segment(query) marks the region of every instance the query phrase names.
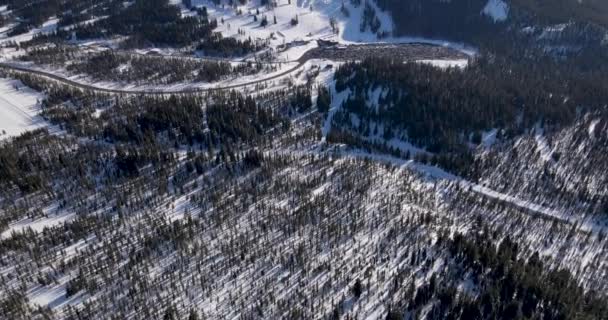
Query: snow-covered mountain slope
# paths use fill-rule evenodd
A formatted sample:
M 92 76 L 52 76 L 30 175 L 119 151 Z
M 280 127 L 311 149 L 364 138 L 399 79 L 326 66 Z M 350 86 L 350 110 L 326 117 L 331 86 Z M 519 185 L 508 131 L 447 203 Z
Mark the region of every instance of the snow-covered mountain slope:
M 79 190 L 81 198 L 62 201 L 61 210 L 78 210 L 77 218 L 62 225 L 49 226 L 44 232 L 21 230 L 0 242 L 6 250 L 0 268 L 5 277 L 3 284 L 9 289 L 2 296 L 25 315 L 65 319 L 79 314 L 95 318 L 108 314 L 130 319 L 162 318 L 172 313 L 182 318 L 193 312 L 208 318 L 248 317 L 253 318 L 345 318 L 384 319 L 391 311 L 403 314 L 415 314 L 424 319 L 439 319 L 429 310 L 437 308 L 436 313 L 457 312 L 443 306 L 441 291 L 451 288 L 453 301 L 481 298 L 492 281 L 508 279 L 501 268 L 497 275 L 490 272 L 497 260 L 486 258 L 482 248 L 489 246 L 494 253 L 507 254 L 509 263 L 541 260 L 543 265 L 572 271 L 575 282 L 587 289 L 605 290 L 606 239 L 579 230 L 482 197 L 452 182 L 430 178 L 416 171 L 366 159 L 366 154 L 337 149 L 321 152 L 303 122 L 294 123 L 293 131 L 273 143 L 276 147 L 295 138 L 300 146 L 286 146 L 266 150 L 261 163 L 249 166 L 244 159 L 230 163 L 210 159 L 201 164 L 201 174 L 189 170 L 187 157 L 174 168 L 168 195 L 153 195 L 158 181 L 151 171 L 113 191 Z M 75 158 L 94 151 L 83 145 L 88 151 L 69 150 Z M 46 248 L 42 253 L 30 252 L 26 243 L 35 243 L 37 248 Z M 104 201 L 115 197 L 114 191 L 124 195 L 122 202 Z M 20 201 L 10 214 L 25 210 Z M 44 199 L 44 194 L 30 198 L 31 204 Z M 458 249 L 457 242 L 466 240 L 466 249 Z
M 19 63 L 64 77 L 55 78 L 26 70 L 6 72 L 37 91 L 0 86 L 0 98 L 19 102 L 15 113 L 40 98 L 40 117 L 63 130 L 60 135 L 38 130 L 0 140 L 0 319 L 321 319 L 608 319 L 608 226 L 606 222 L 608 170 L 608 124 L 606 113 L 605 74 L 583 64 L 579 67 L 525 50 L 514 62 L 492 52 L 472 58 L 440 46 L 371 44 L 415 40 L 390 36 L 403 21 L 439 39 L 450 27 L 459 40 L 480 25 L 499 33 L 522 21 L 515 0 L 420 0 L 280 0 L 271 6 L 263 1 L 170 0 L 178 9 L 161 0 L 118 2 L 112 21 L 80 30 L 82 38 L 36 34 L 37 41 L 17 46 L 6 36 L 4 43 L 23 54 Z M 546 45 L 577 37 L 567 25 L 540 26 L 523 24 L 510 30 L 536 44 Z M 406 5 L 404 11 L 383 12 L 388 4 Z M 157 15 L 151 4 L 173 11 L 173 15 Z M 160 90 L 156 92 L 111 91 L 107 88 Z M 149 25 L 136 19 L 144 13 L 154 16 Z M 441 20 L 437 12 L 453 15 L 453 19 Z M 170 92 L 174 89 L 217 89 Z M 407 7 L 420 15 L 408 15 Z
M 608 194 L 606 190 L 608 164 L 605 152 L 607 145 L 605 101 L 608 97 L 596 95 L 591 101 L 588 94 L 578 95 L 590 87 L 583 82 L 569 81 L 569 87 L 551 86 L 548 79 L 541 82 L 547 87 L 529 91 L 530 80 L 518 82 L 515 69 L 502 75 L 515 77 L 499 85 L 503 80 L 487 80 L 484 74 L 496 75 L 494 69 L 485 73 L 482 69 L 492 64 L 474 63 L 464 70 L 455 68 L 446 71 L 415 64 L 397 64 L 384 61 L 366 61 L 358 64 L 344 64 L 337 70 L 333 107 L 326 120 L 328 141 L 352 146 L 439 166 L 451 172 L 471 179 L 483 186 L 471 186 L 472 190 L 495 200 L 505 201 L 538 214 L 584 226 L 585 230 L 601 231 L 608 223 Z M 505 86 L 520 93 L 495 97 Z M 568 93 L 563 96 L 555 96 L 552 92 Z M 523 98 L 533 91 L 535 97 Z M 579 105 L 589 105 L 587 112 Z M 534 73 L 530 71 L 522 74 L 527 77 Z M 595 89 L 597 95 L 604 89 Z M 554 101 L 542 100 L 548 96 Z M 489 81 L 493 87 L 485 87 Z M 469 131 L 479 125 L 478 129 Z
M 395 26 L 393 34 L 446 39 L 468 43 L 487 51 L 503 54 L 521 55 L 523 51 L 539 50 L 542 54 L 550 52 L 560 56 L 570 55 L 574 56 L 583 52 L 595 53 L 599 50 L 606 51 L 606 40 L 608 36 L 608 5 L 583 1 L 579 2 L 570 0 L 547 1 L 513 0 L 515 1 L 489 0 L 455 1 L 426 0 L 384 0 L 377 2 L 379 6 L 391 14 Z M 553 31 L 550 37 L 539 37 L 543 31 Z M 570 25 L 569 30 L 554 30 L 561 25 Z M 530 31 L 534 31 L 533 37 L 529 37 Z
M 231 7 L 224 2 L 220 5 L 215 5 L 211 0 L 193 0 L 192 6 L 205 6 L 211 16 L 222 21 L 218 29 L 226 36 L 241 38 L 249 37 L 263 39 L 270 39 L 271 43 L 278 45 L 295 41 L 320 39 L 347 42 L 371 42 L 378 41 L 378 35 L 384 33 L 386 37 L 392 33 L 393 23 L 389 14 L 378 9 L 374 1 L 367 1 L 357 4 L 353 1 L 323 0 L 281 0 L 275 1 L 276 5 L 261 5 L 259 0 L 248 1 L 246 5 L 239 5 Z M 368 14 L 373 23 L 379 23 L 378 27 L 372 31 L 370 27 L 370 21 L 365 21 L 364 15 L 367 5 L 369 10 Z M 265 27 L 260 24 L 265 17 L 268 23 Z M 253 19 L 257 16 L 257 22 Z
M 543 203 L 573 216 L 598 218 L 601 223 L 605 223 L 608 216 L 608 174 L 608 160 L 605 155 L 605 151 L 608 146 L 608 132 L 605 113 L 595 113 L 587 115 L 573 125 L 555 132 L 545 132 L 539 127 L 518 138 L 512 143 L 503 144 L 482 152 L 478 156 L 481 182 L 495 189 L 538 203 Z

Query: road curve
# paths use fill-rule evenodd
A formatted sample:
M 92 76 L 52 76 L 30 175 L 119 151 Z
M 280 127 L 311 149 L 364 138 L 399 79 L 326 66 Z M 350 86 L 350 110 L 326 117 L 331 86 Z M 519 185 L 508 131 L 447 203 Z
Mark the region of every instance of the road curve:
M 115 89 L 99 87 L 94 85 L 81 83 L 49 72 L 5 63 L 0 63 L 0 69 L 10 70 L 15 72 L 32 74 L 74 87 L 86 90 L 112 94 L 149 95 L 185 94 L 203 93 L 217 91 L 227 90 L 245 87 L 277 79 L 293 72 L 301 68 L 310 59 L 301 59 L 296 66 L 271 76 L 257 80 L 214 88 L 189 88 L 173 90 L 169 89 L 165 90 L 135 89 L 131 90 Z
M 81 83 L 53 73 L 7 63 L 0 63 L 0 68 L 15 72 L 32 74 L 74 87 L 86 90 L 114 94 L 147 95 L 186 94 L 203 93 L 227 90 L 251 86 L 283 77 L 301 68 L 309 61 L 313 59 L 324 59 L 342 61 L 360 60 L 370 56 L 380 56 L 388 52 L 390 57 L 393 52 L 389 48 L 405 51 L 400 57 L 405 61 L 413 61 L 419 59 L 433 59 L 454 57 L 463 58 L 463 54 L 452 49 L 436 45 L 416 43 L 402 44 L 373 44 L 318 48 L 312 48 L 306 52 L 296 61 L 296 65 L 276 74 L 256 80 L 218 87 L 171 89 L 116 89 L 100 87 L 90 84 Z

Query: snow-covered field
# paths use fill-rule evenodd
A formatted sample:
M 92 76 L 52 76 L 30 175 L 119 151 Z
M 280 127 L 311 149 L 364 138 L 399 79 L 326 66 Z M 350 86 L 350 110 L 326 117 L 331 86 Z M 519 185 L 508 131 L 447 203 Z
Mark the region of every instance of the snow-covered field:
M 211 0 L 193 0 L 193 6 L 206 6 L 210 15 L 223 21 L 218 28 L 225 36 L 239 37 L 245 39 L 249 37 L 263 39 L 272 38 L 271 43 L 277 45 L 298 40 L 314 39 L 341 40 L 345 42 L 370 42 L 377 41 L 377 36 L 368 29 L 364 33 L 360 31 L 362 13 L 364 5 L 355 7 L 348 1 L 344 1 L 344 5 L 348 12 L 348 18 L 342 11 L 342 1 L 320 0 L 293 0 L 290 5 L 288 0 L 278 0 L 276 8 L 266 8 L 259 5 L 259 1 L 252 1 L 244 6 L 239 6 L 235 9 L 226 6 L 215 6 Z M 391 32 L 393 28 L 392 20 L 388 14 L 378 9 L 373 2 L 369 3 L 375 7 L 378 17 L 382 24 L 381 30 Z M 266 27 L 261 27 L 260 22 L 265 15 L 269 23 Z M 330 22 L 334 18 L 336 27 L 333 31 Z M 298 25 L 292 25 L 291 20 L 297 17 Z M 244 30 L 245 34 L 238 35 L 238 29 Z M 254 15 L 258 14 L 258 22 L 254 21 Z M 276 25 L 273 21 L 276 16 Z
M 10 41 L 13 41 L 17 43 L 31 40 L 34 36 L 39 33 L 43 33 L 43 34 L 52 32 L 57 30 L 57 24 L 60 19 L 52 18 L 42 24 L 42 26 L 38 28 L 35 28 L 26 33 L 11 37 L 7 37 L 4 33 L 0 38 L 0 45 Z M 7 29 L 2 31 L 9 31 Z
M 458 59 L 454 60 L 418 60 L 417 62 L 426 64 L 434 66 L 440 68 L 444 69 L 451 68 L 464 68 L 468 65 L 469 61 L 465 59 Z
M 43 121 L 37 114 L 39 109 L 38 105 L 38 101 L 42 99 L 43 95 L 31 89 L 26 87 L 19 81 L 0 78 L 0 140 L 7 137 L 19 135 L 27 131 L 41 127 L 45 125 Z

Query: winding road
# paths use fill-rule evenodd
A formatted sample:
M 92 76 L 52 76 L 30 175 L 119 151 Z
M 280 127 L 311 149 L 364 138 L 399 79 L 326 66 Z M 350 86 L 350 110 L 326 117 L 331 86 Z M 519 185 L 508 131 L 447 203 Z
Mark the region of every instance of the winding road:
M 0 69 L 35 75 L 81 89 L 104 93 L 119 94 L 156 95 L 179 94 L 186 94 L 201 93 L 234 89 L 253 85 L 280 78 L 289 74 L 301 68 L 309 60 L 300 61 L 296 66 L 295 66 L 279 73 L 268 77 L 253 81 L 213 88 L 207 87 L 175 89 L 114 89 L 101 87 L 75 81 L 60 75 L 54 74 L 50 72 L 4 63 L 0 63 Z
M 278 73 L 263 78 L 245 82 L 215 87 L 195 87 L 176 89 L 117 89 L 98 86 L 91 84 L 79 82 L 51 72 L 9 63 L 0 63 L 0 69 L 21 73 L 25 73 L 35 75 L 70 86 L 85 90 L 114 94 L 158 95 L 177 94 L 192 94 L 228 90 L 246 87 L 281 78 L 292 73 L 301 68 L 309 61 L 315 59 L 323 59 L 335 61 L 345 61 L 362 60 L 367 57 L 390 56 L 399 58 L 405 61 L 411 61 L 429 59 L 468 59 L 466 55 L 452 48 L 428 44 L 414 43 L 404 44 L 370 44 L 312 48 L 295 61 L 296 65 Z

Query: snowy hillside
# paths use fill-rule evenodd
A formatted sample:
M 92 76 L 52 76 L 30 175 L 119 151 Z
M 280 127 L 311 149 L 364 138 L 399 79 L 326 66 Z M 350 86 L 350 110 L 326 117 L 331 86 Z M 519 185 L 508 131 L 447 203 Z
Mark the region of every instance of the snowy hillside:
M 38 103 L 44 96 L 26 87 L 18 81 L 4 79 L 0 79 L 0 139 L 12 136 L 16 136 L 28 131 L 44 126 L 43 120 L 37 116 L 39 106 Z
M 563 14 L 547 9 L 548 0 L 120 0 L 18 0 L 0 1 L 0 320 L 153 319 L 174 320 L 239 319 L 383 320 L 508 319 L 608 319 L 608 65 L 607 29 L 579 17 L 602 19 L 582 10 L 563 22 Z
M 208 0 L 192 0 L 192 6 L 205 6 L 211 16 L 223 21 L 218 29 L 226 36 L 259 38 L 260 39 L 270 39 L 271 43 L 278 45 L 292 42 L 319 39 L 347 42 L 363 42 L 378 41 L 378 34 L 386 33 L 387 37 L 392 32 L 393 24 L 389 14 L 378 9 L 374 1 L 366 1 L 356 5 L 351 1 L 327 0 L 276 0 L 276 6 L 260 5 L 260 0 L 249 1 L 247 5 L 231 7 L 225 4 L 219 6 Z M 381 26 L 374 32 L 364 22 L 364 12 L 367 4 L 373 11 L 373 19 L 377 19 Z M 261 22 L 265 17 L 269 23 L 265 27 L 261 26 Z M 259 21 L 253 21 L 256 15 Z M 244 33 L 239 34 L 239 30 Z
M 541 128 L 537 128 L 506 145 L 497 146 L 481 153 L 478 160 L 482 170 L 480 182 L 490 187 L 530 201 L 541 202 L 563 212 L 567 216 L 577 216 L 591 219 L 602 225 L 607 223 L 603 216 L 608 213 L 607 190 L 605 186 L 608 182 L 608 164 L 604 156 L 604 151 L 607 141 L 606 115 L 595 113 L 578 120 L 574 125 L 555 132 L 545 132 Z

